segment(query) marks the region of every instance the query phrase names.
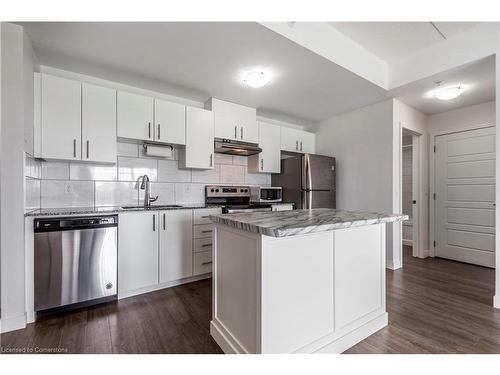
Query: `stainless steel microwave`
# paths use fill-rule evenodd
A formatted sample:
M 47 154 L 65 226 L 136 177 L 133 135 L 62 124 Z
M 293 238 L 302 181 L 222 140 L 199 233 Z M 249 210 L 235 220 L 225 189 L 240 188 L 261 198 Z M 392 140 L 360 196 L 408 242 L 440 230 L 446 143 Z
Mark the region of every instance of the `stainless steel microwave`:
M 282 187 L 250 187 L 251 194 L 250 198 L 252 202 L 260 202 L 258 203 L 265 202 L 269 203 L 276 202 L 282 202 Z

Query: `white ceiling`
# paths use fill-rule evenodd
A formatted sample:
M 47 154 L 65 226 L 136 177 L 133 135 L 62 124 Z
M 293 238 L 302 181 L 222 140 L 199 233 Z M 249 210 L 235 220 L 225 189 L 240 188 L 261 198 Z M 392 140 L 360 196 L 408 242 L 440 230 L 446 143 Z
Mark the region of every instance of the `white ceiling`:
M 177 88 L 191 99 L 203 101 L 211 96 L 258 108 L 260 114 L 286 120 L 293 118 L 307 125 L 327 118 L 333 115 L 364 106 L 388 98 L 390 94 L 381 88 L 256 23 L 171 23 L 22 23 L 31 38 L 40 64 L 105 78 L 103 72 L 117 70 L 163 82 Z M 260 90 L 243 86 L 240 75 L 243 69 L 261 67 L 268 69 L 273 75 L 272 82 Z M 176 91 L 166 93 L 176 95 Z
M 420 49 L 427 47 L 432 44 L 437 43 L 444 40 L 443 36 L 436 30 L 430 22 L 331 22 L 330 25 L 378 57 L 389 63 L 396 61 L 407 56 Z M 434 22 L 434 24 L 445 37 L 449 38 L 479 25 L 479 22 Z
M 392 95 L 409 105 L 427 114 L 433 114 L 447 111 L 453 109 L 495 100 L 495 58 L 492 56 L 487 58 L 456 68 L 398 88 L 391 91 Z M 441 87 L 452 85 L 463 85 L 467 88 L 464 93 L 455 99 L 446 101 L 442 101 L 428 95 L 431 91 L 436 90 L 436 81 L 442 81 Z

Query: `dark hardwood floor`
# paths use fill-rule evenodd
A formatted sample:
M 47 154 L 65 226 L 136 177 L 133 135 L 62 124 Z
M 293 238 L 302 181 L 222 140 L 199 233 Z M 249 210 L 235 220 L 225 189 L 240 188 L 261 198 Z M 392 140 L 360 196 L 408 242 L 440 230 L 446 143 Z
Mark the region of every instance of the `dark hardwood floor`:
M 387 308 L 389 315 L 389 325 L 348 350 L 345 353 L 399 353 L 403 354 L 420 353 L 500 353 L 500 310 L 492 307 L 494 292 L 495 270 L 491 269 L 437 258 L 418 259 L 411 256 L 411 248 L 404 247 L 403 269 L 387 272 Z
M 83 309 L 73 312 L 43 318 L 25 329 L 2 334 L 1 339 L 2 352 L 6 353 L 6 348 L 55 348 L 60 348 L 62 353 L 200 353 L 223 353 L 209 334 L 209 324 L 211 316 L 211 279 L 200 281 Z
M 403 269 L 387 272 L 387 304 L 389 315 L 389 326 L 381 330 L 350 349 L 346 353 L 500 353 L 500 311 L 491 307 L 494 290 L 494 270 L 486 268 L 436 258 L 418 259 L 412 257 L 410 248 L 405 248 L 404 265 Z M 209 324 L 211 313 L 211 280 L 184 285 L 52 317 L 48 317 L 29 325 L 27 329 L 1 334 L 1 348 L 61 348 L 61 352 L 78 353 L 221 353 L 220 349 L 209 334 Z

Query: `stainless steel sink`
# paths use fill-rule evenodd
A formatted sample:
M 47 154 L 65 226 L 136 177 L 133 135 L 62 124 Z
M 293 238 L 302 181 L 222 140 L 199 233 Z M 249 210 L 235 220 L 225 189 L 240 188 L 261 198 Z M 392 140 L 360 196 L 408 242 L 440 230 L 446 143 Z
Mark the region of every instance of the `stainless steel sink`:
M 171 208 L 181 208 L 184 206 L 178 205 L 152 205 L 148 207 L 146 207 L 142 205 L 137 205 L 139 206 L 123 206 L 120 208 L 125 209 L 152 209 Z

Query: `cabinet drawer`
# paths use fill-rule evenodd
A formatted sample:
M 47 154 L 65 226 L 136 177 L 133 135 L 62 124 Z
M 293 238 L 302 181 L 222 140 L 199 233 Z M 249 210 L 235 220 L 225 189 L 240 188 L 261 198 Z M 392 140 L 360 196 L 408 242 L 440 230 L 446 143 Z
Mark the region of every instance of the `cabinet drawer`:
M 198 252 L 211 251 L 212 249 L 212 237 L 208 237 L 206 238 L 202 238 L 194 239 L 193 244 L 193 252 Z
M 197 209 L 193 210 L 193 222 L 195 225 L 198 224 L 211 224 L 211 220 L 210 220 L 209 216 L 213 214 L 217 214 L 221 213 L 221 209 L 219 208 L 211 208 L 209 209 Z
M 212 224 L 203 224 L 199 225 L 194 225 L 193 228 L 193 238 L 197 239 L 198 238 L 203 238 L 212 237 L 213 228 Z
M 206 251 L 202 252 L 196 253 L 194 254 L 193 267 L 193 274 L 196 275 L 212 272 L 212 251 Z

